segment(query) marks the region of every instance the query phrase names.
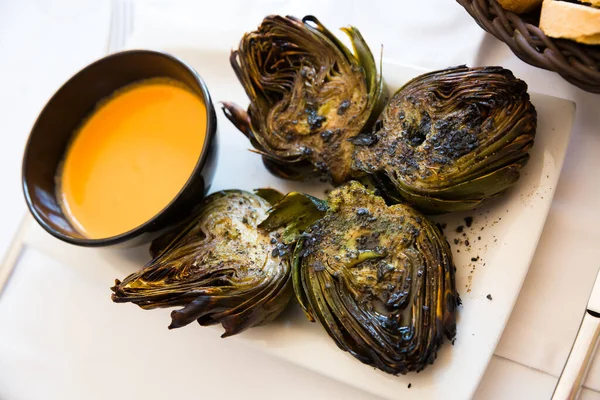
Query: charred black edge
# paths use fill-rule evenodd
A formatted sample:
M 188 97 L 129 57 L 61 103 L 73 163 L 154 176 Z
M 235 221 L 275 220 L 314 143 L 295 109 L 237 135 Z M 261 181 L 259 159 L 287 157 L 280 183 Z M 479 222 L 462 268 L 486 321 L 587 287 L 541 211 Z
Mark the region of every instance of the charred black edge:
M 251 122 L 249 114 L 241 107 L 236 104 L 232 102 L 223 101 L 221 102 L 223 113 L 231 123 L 250 140 L 254 140 L 254 135 L 251 129 Z

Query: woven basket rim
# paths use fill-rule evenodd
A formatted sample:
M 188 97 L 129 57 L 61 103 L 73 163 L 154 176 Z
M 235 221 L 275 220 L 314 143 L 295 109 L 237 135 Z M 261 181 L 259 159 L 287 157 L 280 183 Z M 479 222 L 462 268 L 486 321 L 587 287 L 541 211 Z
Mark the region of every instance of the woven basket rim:
M 535 24 L 531 21 L 536 19 L 532 15 L 522 16 L 503 9 L 496 0 L 457 0 L 483 29 L 508 45 L 516 56 L 525 62 L 537 67 L 556 72 L 569 82 L 586 91 L 594 93 L 600 93 L 600 46 L 587 45 L 564 39 L 555 39 L 549 37 Z

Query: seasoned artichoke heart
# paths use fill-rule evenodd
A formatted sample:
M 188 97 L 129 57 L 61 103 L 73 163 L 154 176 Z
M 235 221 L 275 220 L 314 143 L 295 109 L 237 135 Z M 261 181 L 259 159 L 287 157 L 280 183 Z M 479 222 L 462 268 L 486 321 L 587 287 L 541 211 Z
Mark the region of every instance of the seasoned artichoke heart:
M 422 75 L 409 82 L 394 95 L 377 121 L 374 132 L 358 136 L 352 140 L 358 146 L 354 158 L 354 168 L 368 173 L 384 195 L 395 202 L 406 201 L 426 212 L 435 213 L 471 209 L 514 184 L 519 179 L 519 172 L 529 159 L 528 151 L 533 144 L 536 127 L 536 111 L 529 98 L 526 84 L 512 75 L 511 71 L 498 67 L 470 68 L 462 66 Z
M 311 204 L 314 222 L 304 233 L 298 235 L 293 261 L 293 279 L 296 296 L 310 319 L 318 321 L 341 349 L 348 352 L 361 361 L 392 374 L 420 371 L 433 362 L 445 336 L 451 340 L 456 334 L 456 307 L 459 301 L 455 286 L 455 272 L 449 246 L 439 230 L 422 215 L 407 205 L 387 206 L 382 198 L 376 196 L 357 182 L 351 182 L 332 191 L 328 198 L 328 210 L 324 212 Z M 284 220 L 281 216 L 296 212 L 284 201 L 298 194 L 291 194 L 276 206 L 272 214 L 261 226 L 266 229 L 276 228 Z
M 291 282 L 289 257 L 285 257 L 287 247 L 280 242 L 281 233 L 277 230 L 267 233 L 257 229 L 257 225 L 266 218 L 271 204 L 261 197 L 244 191 L 230 190 L 212 194 L 204 200 L 200 211 L 187 226 L 176 235 L 170 237 L 168 242 L 159 238 L 153 248 L 157 256 L 140 271 L 129 276 L 122 281 L 116 280 L 112 297 L 114 302 L 132 302 L 145 309 L 179 306 L 184 307 L 171 313 L 172 322 L 169 328 L 178 328 L 197 320 L 202 326 L 221 323 L 225 330 L 224 337 L 238 333 L 250 327 L 270 321 L 280 313 L 293 295 Z
M 341 183 L 350 177 L 353 147 L 346 139 L 359 133 L 364 128 L 376 107 L 382 105 L 382 81 L 370 50 L 357 29 L 352 27 L 342 29 L 349 37 L 354 49 L 354 54 L 346 47 L 314 17 L 308 16 L 301 20 L 291 17 L 267 16 L 256 31 L 244 35 L 237 50 L 231 53 L 230 63 L 251 101 L 247 112 L 233 103 L 223 102 L 226 116 L 248 137 L 258 153 L 262 154 L 266 166 L 275 174 L 290 179 L 303 179 L 320 174 L 327 175 L 334 183 Z

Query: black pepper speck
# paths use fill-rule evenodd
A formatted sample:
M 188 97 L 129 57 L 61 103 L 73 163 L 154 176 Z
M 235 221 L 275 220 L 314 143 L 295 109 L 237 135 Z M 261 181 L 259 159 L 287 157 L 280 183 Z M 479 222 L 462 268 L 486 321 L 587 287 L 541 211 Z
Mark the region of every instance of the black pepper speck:
M 342 115 L 345 114 L 345 113 L 350 106 L 351 104 L 352 103 L 348 100 L 343 100 L 338 108 L 337 113 L 338 115 Z

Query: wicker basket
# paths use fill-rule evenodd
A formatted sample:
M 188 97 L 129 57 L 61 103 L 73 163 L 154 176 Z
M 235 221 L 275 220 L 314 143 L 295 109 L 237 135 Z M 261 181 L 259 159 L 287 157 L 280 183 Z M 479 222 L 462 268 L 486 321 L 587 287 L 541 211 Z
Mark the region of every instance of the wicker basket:
M 539 12 L 535 15 L 520 16 L 505 10 L 494 0 L 456 0 L 463 6 L 482 28 L 507 44 L 520 59 L 532 65 L 559 73 L 564 79 L 586 91 L 600 94 L 600 46 L 585 45 L 567 40 L 549 38 L 538 28 Z

